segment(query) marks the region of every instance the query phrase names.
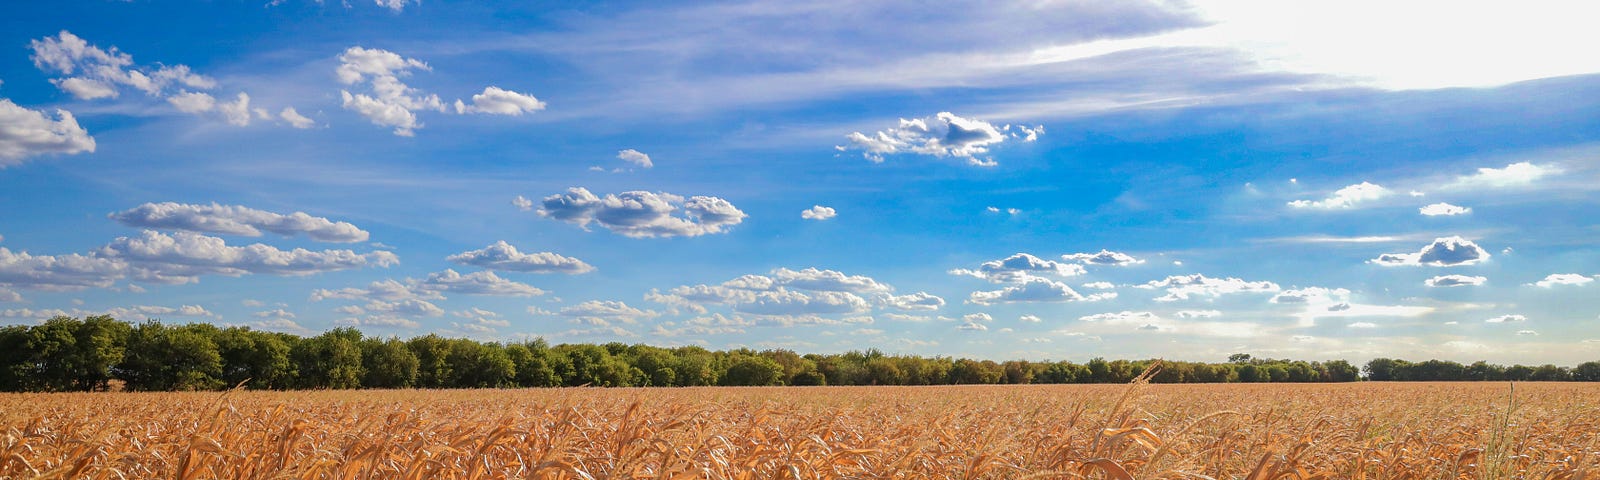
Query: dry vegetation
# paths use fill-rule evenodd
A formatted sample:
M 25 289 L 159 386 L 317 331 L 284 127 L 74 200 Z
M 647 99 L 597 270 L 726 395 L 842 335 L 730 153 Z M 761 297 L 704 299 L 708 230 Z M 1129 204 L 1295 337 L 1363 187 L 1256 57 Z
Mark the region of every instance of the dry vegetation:
M 1323 385 L 1193 385 L 606 389 L 188 393 L 8 394 L 0 397 L 0 478 L 748 478 L 1327 478 L 1331 479 L 1450 478 L 1596 478 L 1597 433 L 1600 429 L 1600 384 L 1517 384 L 1513 408 L 1508 384 L 1365 384 Z

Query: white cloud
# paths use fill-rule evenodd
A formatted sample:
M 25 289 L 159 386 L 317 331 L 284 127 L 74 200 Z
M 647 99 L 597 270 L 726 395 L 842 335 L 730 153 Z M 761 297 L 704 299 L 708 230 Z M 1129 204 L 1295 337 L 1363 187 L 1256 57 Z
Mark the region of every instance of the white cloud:
M 473 95 L 471 104 L 469 105 L 458 99 L 454 105 L 457 114 L 474 113 L 517 116 L 527 113 L 543 110 L 547 105 L 531 95 L 489 86 L 480 94 Z
M 523 196 L 519 195 L 512 200 L 513 205 L 522 211 L 531 211 L 534 204 L 531 200 Z
M 572 187 L 563 194 L 552 195 L 544 198 L 537 214 L 541 216 L 586 227 L 591 223 L 596 223 L 616 233 L 635 238 L 690 236 L 724 233 L 731 227 L 742 222 L 748 216 L 726 200 L 717 197 L 695 196 L 688 199 L 673 194 L 632 191 L 598 197 L 581 187 Z M 685 215 L 673 216 L 680 208 Z
M 394 133 L 401 136 L 414 136 L 414 130 L 421 127 L 414 112 L 420 110 L 444 111 L 444 105 L 437 95 L 426 94 L 401 82 L 400 77 L 410 75 L 412 70 L 432 70 L 429 66 L 419 60 L 405 58 L 395 53 L 379 49 L 368 49 L 353 45 L 339 56 L 340 65 L 335 72 L 340 81 L 347 85 L 358 85 L 364 82 L 369 82 L 371 95 L 340 90 L 344 108 L 358 113 L 377 125 L 395 128 Z
M 1347 325 L 1348 328 L 1361 329 L 1372 329 L 1377 327 L 1376 323 L 1366 322 L 1354 322 Z
M 1113 289 L 1116 287 L 1113 283 L 1102 281 L 1086 283 L 1080 285 L 1084 288 L 1103 290 L 1108 290 Z
M 618 152 L 617 158 L 626 162 L 646 169 L 653 168 L 653 162 L 649 155 L 633 149 L 626 149 Z
M 1584 275 L 1576 274 L 1550 274 L 1543 279 L 1532 284 L 1533 285 L 1544 288 L 1551 288 L 1556 286 L 1565 285 L 1581 286 L 1590 283 L 1594 282 L 1594 279 Z
M 1030 323 L 1041 323 L 1042 319 L 1036 315 L 1028 314 L 1024 314 L 1019 317 L 1019 322 Z
M 989 305 L 1000 303 L 1066 302 L 1073 301 L 1092 301 L 1099 298 L 1082 296 L 1063 283 L 1039 277 L 1033 277 L 1000 290 L 990 291 L 977 291 L 970 294 L 968 302 L 980 305 Z
M 382 7 L 387 8 L 395 12 L 402 12 L 406 6 L 413 3 L 420 5 L 422 0 L 375 0 L 375 4 Z
M 279 114 L 279 118 L 288 123 L 294 128 L 303 129 L 311 128 L 315 126 L 315 122 L 311 119 L 302 115 L 294 107 L 285 107 Z
M 1177 317 L 1186 319 L 1197 318 L 1212 318 L 1221 316 L 1222 312 L 1215 310 L 1183 310 L 1176 313 Z
M 834 314 L 866 312 L 871 308 L 868 302 L 853 293 L 841 291 L 819 291 L 806 293 L 779 287 L 772 290 L 755 293 L 753 301 L 735 304 L 735 311 L 760 315 L 781 316 Z
M 297 317 L 297 315 L 282 308 L 268 311 L 261 311 L 253 313 L 252 316 L 259 318 L 270 319 L 293 319 Z
M 223 239 L 189 232 L 179 232 L 169 235 L 146 229 L 138 237 L 120 237 L 94 252 L 95 257 L 127 262 L 135 279 L 165 283 L 189 283 L 197 281 L 200 275 L 240 276 L 247 274 L 267 274 L 296 276 L 374 266 L 387 267 L 398 263 L 398 258 L 391 252 L 377 251 L 362 254 L 349 250 L 311 251 L 297 248 L 287 251 L 261 244 L 253 244 L 241 247 L 227 245 Z
M 482 249 L 469 251 L 447 257 L 447 260 L 459 264 L 476 266 L 492 270 L 537 273 L 551 273 L 580 274 L 593 271 L 594 267 L 578 259 L 548 252 L 523 253 L 505 241 L 499 241 Z
M 4 288 L 0 288 L 0 302 L 22 302 L 23 298 L 20 294 L 11 290 Z
M 8 99 L 0 98 L 0 169 L 19 164 L 27 157 L 52 154 L 68 155 L 95 151 L 96 143 L 86 130 L 79 125 L 73 115 L 65 110 L 56 110 L 55 120 L 44 112 L 29 109 L 19 106 Z
M 1332 289 L 1320 287 L 1309 287 L 1303 289 L 1282 291 L 1269 300 L 1271 303 L 1304 305 L 1313 304 L 1317 305 L 1336 304 L 1348 301 L 1351 291 L 1342 288 Z M 1347 308 L 1349 304 L 1344 304 Z
M 1485 320 L 1486 323 L 1522 323 L 1527 321 L 1527 317 L 1523 315 L 1513 314 L 1509 314 L 1490 318 Z
M 858 275 L 847 275 L 841 272 L 830 270 L 823 270 L 812 267 L 797 271 L 781 267 L 771 271 L 771 277 L 777 285 L 808 290 L 829 291 L 840 291 L 864 294 L 877 293 L 886 293 L 892 291 L 893 287 L 876 281 L 870 277 Z
M 1476 264 L 1487 260 L 1491 257 L 1487 251 L 1470 241 L 1458 236 L 1438 238 L 1416 253 L 1401 253 L 1383 254 L 1369 262 L 1387 266 L 1459 266 Z
M 1520 330 L 1516 332 L 1516 335 L 1521 336 L 1536 336 L 1540 334 L 1535 331 L 1531 330 Z
M 237 126 L 248 126 L 251 120 L 250 111 L 250 97 L 245 93 L 241 92 L 236 95 L 236 100 L 232 102 L 223 102 L 216 105 L 217 110 L 229 124 Z
M 502 278 L 489 271 L 481 271 L 463 275 L 451 269 L 429 274 L 427 278 L 421 282 L 421 288 L 431 291 L 457 293 L 476 295 L 507 296 L 538 296 L 546 293 L 542 290 L 529 285 Z
M 215 99 L 212 95 L 201 92 L 192 92 L 184 91 L 168 98 L 167 101 L 181 112 L 195 114 L 212 111 L 216 105 Z
M 1088 315 L 1079 317 L 1078 321 L 1117 324 L 1140 323 L 1160 320 L 1159 316 L 1151 312 L 1145 311 L 1141 312 L 1126 311 L 1112 312 Z
M 1550 165 L 1536 165 L 1529 162 L 1518 162 L 1499 169 L 1493 168 L 1478 168 L 1477 173 L 1459 177 L 1447 187 L 1464 189 L 1473 188 L 1501 188 L 1526 186 L 1544 177 L 1563 172 L 1558 166 Z
M 840 151 L 859 150 L 869 161 L 882 162 L 885 155 L 909 153 L 942 157 L 966 158 L 970 166 L 995 166 L 993 161 L 977 157 L 987 154 L 992 147 L 1010 139 L 1020 139 L 1025 142 L 1033 141 L 1043 129 L 1039 127 L 1018 129 L 1023 134 L 1009 133 L 1012 127 L 1008 125 L 1001 127 L 979 120 L 960 117 L 948 112 L 941 112 L 931 117 L 912 119 L 901 119 L 898 126 L 889 128 L 870 135 L 854 132 L 846 136 L 850 145 L 837 147 Z
M 830 219 L 836 217 L 836 209 L 819 205 L 815 205 L 809 209 L 802 211 L 800 216 L 804 219 L 821 221 Z
M 1164 288 L 1168 294 L 1154 299 L 1161 302 L 1183 300 L 1187 300 L 1194 296 L 1201 296 L 1213 298 L 1223 295 L 1241 293 L 1271 293 L 1281 290 L 1278 285 L 1269 281 L 1250 282 L 1237 278 L 1211 278 L 1201 274 L 1179 276 L 1170 276 L 1162 280 L 1152 281 L 1137 287 L 1148 289 Z
M 1446 275 L 1442 276 L 1436 276 L 1424 281 L 1424 284 L 1429 287 L 1445 287 L 1476 286 L 1482 285 L 1487 281 L 1487 277 L 1477 276 L 1455 275 Z
M 158 203 L 146 203 L 129 210 L 108 215 L 110 219 L 131 227 L 176 230 L 257 237 L 262 235 L 263 230 L 287 236 L 302 234 L 319 241 L 348 243 L 366 241 L 370 234 L 347 222 L 335 222 L 323 217 L 315 217 L 302 212 L 296 212 L 286 215 L 238 206 L 213 204 L 207 205 L 182 204 L 171 202 Z
M 1451 216 L 1471 213 L 1472 209 L 1458 206 L 1447 203 L 1440 202 L 1422 207 L 1419 210 L 1422 215 L 1427 216 Z
M 1027 281 L 1042 274 L 1063 277 L 1080 275 L 1086 273 L 1084 267 L 1080 265 L 1042 259 L 1027 253 L 1017 253 L 1003 259 L 983 262 L 977 270 L 963 269 L 954 269 L 949 271 L 950 274 L 976 277 L 998 283 L 1011 283 Z
M 1289 206 L 1296 208 L 1306 208 L 1330 210 L 1353 208 L 1358 204 L 1377 200 L 1389 195 L 1390 191 L 1382 186 L 1366 182 L 1348 186 L 1335 191 L 1332 195 L 1320 201 L 1304 200 L 1296 200 L 1288 202 Z
M 937 310 L 946 304 L 945 300 L 941 297 L 924 292 L 918 292 L 911 294 L 898 296 L 888 295 L 883 298 L 883 302 L 885 306 L 902 310 L 911 311 L 930 311 Z
M 418 322 L 403 317 L 391 316 L 374 316 L 363 318 L 346 318 L 333 321 L 336 325 L 360 327 L 394 328 L 409 329 L 415 329 L 421 327 Z
M 1063 259 L 1093 265 L 1116 266 L 1125 266 L 1145 263 L 1145 261 L 1120 252 L 1115 252 L 1104 249 L 1097 253 L 1079 253 L 1063 255 Z
M 606 301 L 593 300 L 560 309 L 560 315 L 573 318 L 588 324 L 600 326 L 610 326 L 613 321 L 629 324 L 635 324 L 640 320 L 658 317 L 659 313 L 652 310 L 644 310 L 629 306 L 620 301 Z
M 14 252 L 4 247 L 0 247 L 0 285 L 16 288 L 43 290 L 72 290 L 93 287 L 109 287 L 114 281 L 123 277 L 128 269 L 126 263 L 111 259 L 74 254 L 62 255 L 32 255 L 25 251 Z

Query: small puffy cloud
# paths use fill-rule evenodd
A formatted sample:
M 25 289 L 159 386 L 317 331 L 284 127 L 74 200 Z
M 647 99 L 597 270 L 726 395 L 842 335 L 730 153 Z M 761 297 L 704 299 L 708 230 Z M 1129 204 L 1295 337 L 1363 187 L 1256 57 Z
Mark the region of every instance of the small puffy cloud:
M 1487 277 L 1477 276 L 1455 275 L 1446 275 L 1442 276 L 1436 276 L 1424 281 L 1424 284 L 1429 287 L 1436 287 L 1440 288 L 1447 287 L 1474 286 L 1482 285 L 1487 281 Z
M 44 112 L 24 108 L 7 99 L 0 98 L 0 169 L 19 164 L 26 158 L 43 155 L 68 155 L 95 151 L 96 143 L 86 130 L 79 125 L 72 114 L 64 110 L 56 110 L 54 118 Z
M 1215 310 L 1184 310 L 1176 313 L 1177 317 L 1186 319 L 1201 318 L 1212 318 L 1221 316 L 1222 312 Z
M 1287 203 L 1294 208 L 1332 210 L 1353 208 L 1358 204 L 1380 199 L 1390 194 L 1389 190 L 1381 186 L 1367 182 L 1348 186 L 1335 191 L 1332 195 L 1322 200 L 1295 200 Z
M 1451 216 L 1471 213 L 1471 208 L 1457 206 L 1447 203 L 1441 202 L 1421 207 L 1419 210 L 1422 215 L 1427 216 Z
M 1539 335 L 1538 332 L 1531 330 L 1519 330 L 1515 335 L 1522 336 L 1535 336 Z
M 830 270 L 823 270 L 812 267 L 797 271 L 779 267 L 770 272 L 771 277 L 777 285 L 807 290 L 830 291 L 841 291 L 865 294 L 876 293 L 884 293 L 892 291 L 893 287 L 876 281 L 870 277 L 859 275 L 848 275 L 841 272 Z
M 1536 165 L 1529 162 L 1518 162 L 1499 169 L 1493 168 L 1479 168 L 1476 173 L 1459 177 L 1448 187 L 1453 188 L 1498 188 L 1526 186 L 1544 177 L 1562 172 L 1559 167 L 1552 165 Z
M 300 129 L 307 129 L 315 126 L 315 122 L 311 119 L 300 114 L 297 110 L 292 107 L 286 107 L 279 112 L 278 117 L 282 120 L 290 124 L 292 127 Z
M 531 211 L 534 204 L 531 200 L 519 195 L 512 200 L 512 205 L 523 211 Z
M 172 307 L 143 305 L 141 306 L 121 307 L 108 309 L 102 312 L 113 317 L 123 319 L 177 317 L 205 317 L 216 318 L 217 315 L 198 305 L 184 305 L 176 308 Z
M 229 124 L 237 126 L 245 126 L 249 125 L 251 119 L 250 98 L 246 93 L 241 92 L 236 95 L 236 99 L 232 102 L 225 102 L 217 104 L 217 110 Z
M 244 207 L 216 204 L 200 205 L 165 202 L 161 203 L 147 203 L 126 211 L 110 214 L 109 218 L 131 227 L 249 236 L 261 236 L 263 230 L 287 236 L 302 234 L 319 241 L 348 243 L 366 241 L 370 234 L 347 222 L 335 222 L 323 217 L 315 217 L 302 212 L 295 212 L 287 215 Z
M 1214 298 L 1224 295 L 1242 293 L 1272 293 L 1281 290 L 1277 284 L 1267 281 L 1252 282 L 1236 278 L 1213 278 L 1200 274 L 1178 276 L 1170 276 L 1161 280 L 1152 281 L 1137 287 L 1148 289 L 1165 289 L 1168 294 L 1154 299 L 1161 302 L 1187 300 L 1195 296 Z
M 1098 298 L 1083 297 L 1065 284 L 1044 278 L 1033 277 L 1026 280 L 999 290 L 991 291 L 977 291 L 970 294 L 968 302 L 980 305 L 989 305 L 1000 303 L 1067 302 L 1072 301 L 1094 300 Z
M 253 313 L 252 316 L 259 318 L 274 319 L 291 319 L 296 318 L 297 315 L 282 308 L 268 311 L 261 311 Z
M 1025 281 L 1035 278 L 1039 275 L 1049 275 L 1061 277 L 1080 275 L 1087 271 L 1080 265 L 1043 259 L 1027 253 L 1017 253 L 1003 259 L 984 262 L 976 270 L 966 269 L 956 269 L 949 271 L 950 274 L 976 277 L 999 283 L 1012 283 Z
M 578 259 L 548 252 L 523 253 L 513 246 L 504 241 L 499 241 L 482 249 L 469 251 L 447 257 L 448 261 L 459 264 L 476 266 L 492 270 L 534 273 L 553 273 L 580 274 L 593 271 L 594 267 Z
M 635 308 L 627 305 L 620 301 L 606 301 L 592 300 L 575 305 L 563 308 L 559 311 L 560 315 L 576 319 L 584 323 L 600 326 L 610 326 L 612 322 L 619 322 L 629 324 L 634 324 L 643 319 L 655 318 L 661 314 L 654 311 Z
M 1028 314 L 1024 314 L 1019 317 L 1019 321 L 1026 323 L 1041 323 L 1042 319 L 1036 315 Z
M 1491 257 L 1487 251 L 1470 241 L 1458 236 L 1439 238 L 1416 253 L 1400 253 L 1384 254 L 1369 262 L 1387 266 L 1459 266 L 1476 264 L 1487 260 Z
M 1100 281 L 1098 282 L 1093 282 L 1082 284 L 1081 286 L 1088 289 L 1107 290 L 1114 289 L 1115 285 L 1109 282 Z
M 1485 323 L 1522 323 L 1527 321 L 1527 316 L 1516 314 L 1509 314 L 1490 318 L 1485 320 Z
M 455 101 L 454 108 L 458 114 L 472 113 L 517 116 L 527 113 L 543 110 L 547 105 L 531 95 L 503 89 L 493 86 L 485 87 L 484 92 L 471 96 L 472 103 L 468 104 L 460 100 Z
M 989 329 L 985 323 L 992 323 L 993 319 L 991 316 L 985 313 L 965 314 L 962 319 L 962 324 L 957 327 L 959 330 L 968 331 L 986 331 Z
M 946 304 L 945 300 L 941 297 L 924 292 L 917 292 L 912 294 L 896 296 L 890 295 L 884 297 L 883 302 L 885 306 L 901 310 L 912 311 L 930 311 L 937 310 Z
M 975 313 L 963 315 L 962 320 L 969 322 L 983 322 L 988 323 L 993 321 L 992 316 L 986 313 L 980 313 Z
M 1576 274 L 1552 274 L 1547 276 L 1543 279 L 1532 284 L 1539 287 L 1548 288 L 1565 285 L 1580 286 L 1594 282 L 1594 279 L 1584 275 Z
M 532 286 L 502 278 L 489 271 L 482 271 L 463 275 L 451 269 L 430 274 L 420 285 L 425 290 L 437 292 L 459 293 L 473 295 L 508 296 L 535 296 L 544 295 L 544 291 Z
M 1125 266 L 1145 263 L 1145 261 L 1120 252 L 1115 252 L 1104 249 L 1097 253 L 1079 253 L 1063 255 L 1063 259 L 1093 265 L 1116 266 Z
M 201 92 L 188 92 L 186 91 L 172 96 L 167 99 L 169 103 L 182 112 L 194 114 L 212 111 L 216 105 L 216 101 L 212 95 Z
M 353 317 L 335 320 L 334 324 L 343 326 L 384 328 L 415 329 L 421 327 L 418 322 L 405 318 L 397 316 L 386 316 L 381 315 L 362 318 Z
M 1138 312 L 1130 311 L 1122 311 L 1120 312 L 1111 312 L 1088 315 L 1079 317 L 1078 321 L 1114 324 L 1127 324 L 1144 323 L 1152 321 L 1160 320 L 1159 316 L 1151 312 L 1145 311 Z
M 857 131 L 845 136 L 850 144 L 836 147 L 840 151 L 856 150 L 862 152 L 863 157 L 873 162 L 883 162 L 884 156 L 907 153 L 932 156 L 965 158 L 970 166 L 995 166 L 995 162 L 977 157 L 987 154 L 991 148 L 1012 138 L 1027 142 L 1035 140 L 1042 127 L 1020 129 L 1021 134 L 1009 133 L 1013 126 L 1008 125 L 1000 127 L 980 120 L 963 118 L 948 112 L 942 112 L 930 117 L 915 119 L 901 119 L 898 125 L 869 135 Z
M 617 158 L 623 161 L 646 169 L 653 168 L 653 163 L 649 155 L 633 149 L 626 149 L 618 152 Z
M 1354 322 L 1347 325 L 1348 328 L 1359 329 L 1372 329 L 1377 327 L 1376 323 L 1366 322 Z
M 581 187 L 568 188 L 567 193 L 552 195 L 544 198 L 537 212 L 540 216 L 585 227 L 592 223 L 596 223 L 616 233 L 635 238 L 693 236 L 724 233 L 731 227 L 742 222 L 748 216 L 726 200 L 717 197 L 695 196 L 688 199 L 674 194 L 631 191 L 599 197 Z M 680 210 L 684 212 L 682 216 L 673 215 Z
M 422 126 L 414 112 L 421 110 L 444 111 L 444 104 L 437 95 L 424 93 L 401 82 L 400 77 L 409 75 L 414 70 L 432 70 L 428 65 L 419 60 L 406 58 L 390 51 L 352 46 L 338 57 L 340 63 L 335 72 L 339 80 L 346 85 L 359 86 L 366 84 L 370 93 L 352 93 L 347 90 L 340 90 L 344 108 L 353 111 L 366 118 L 375 125 L 393 127 L 396 136 L 414 136 L 414 130 Z
M 801 218 L 809 220 L 816 220 L 821 221 L 830 219 L 836 217 L 836 211 L 834 208 L 818 205 L 814 206 L 801 212 Z

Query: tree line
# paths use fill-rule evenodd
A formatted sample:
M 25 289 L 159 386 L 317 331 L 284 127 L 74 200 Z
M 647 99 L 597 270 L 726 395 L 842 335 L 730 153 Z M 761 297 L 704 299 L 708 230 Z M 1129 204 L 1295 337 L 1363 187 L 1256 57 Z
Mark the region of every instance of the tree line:
M 431 334 L 407 339 L 370 337 L 353 328 L 337 328 L 312 337 L 200 323 L 167 325 L 153 319 L 136 325 L 105 316 L 55 317 L 38 325 L 0 327 L 0 391 L 101 391 L 116 388 L 132 391 L 213 390 L 242 384 L 249 389 L 466 388 L 593 386 L 938 385 L 954 384 L 1127 383 L 1157 360 L 1108 360 L 1099 357 L 1082 364 L 1065 361 L 996 361 L 938 356 L 890 355 L 874 349 L 836 354 L 800 354 L 787 350 L 710 350 L 695 346 L 667 348 L 625 343 L 552 345 L 541 339 L 515 343 L 482 342 Z M 1151 381 L 1161 383 L 1288 382 L 1348 382 L 1362 380 L 1362 370 L 1343 360 L 1316 362 L 1256 358 L 1238 353 L 1224 363 L 1164 361 Z M 1574 368 L 1464 365 L 1438 361 L 1412 363 L 1380 358 L 1365 366 L 1369 380 L 1600 380 L 1600 362 L 1588 362 Z

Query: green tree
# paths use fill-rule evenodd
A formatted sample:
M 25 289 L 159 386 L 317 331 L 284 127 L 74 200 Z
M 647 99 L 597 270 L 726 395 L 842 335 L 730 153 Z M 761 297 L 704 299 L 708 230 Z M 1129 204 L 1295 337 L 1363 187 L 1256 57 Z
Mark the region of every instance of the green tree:
M 231 327 L 221 331 L 215 340 L 223 366 L 221 380 L 227 385 L 245 384 L 248 389 L 281 389 L 291 387 L 296 374 L 289 356 L 290 347 L 282 335 L 252 330 L 246 327 Z
M 354 328 L 344 327 L 334 329 L 296 344 L 291 351 L 291 358 L 298 373 L 298 388 L 307 388 L 350 389 L 360 387 L 365 370 L 362 363 L 362 351 L 360 345 L 362 334 Z
M 213 338 L 219 333 L 213 326 L 200 324 L 166 327 L 158 320 L 149 320 L 131 331 L 123 360 L 115 369 L 115 376 L 125 381 L 125 389 L 134 391 L 211 390 L 223 387 L 221 354 Z
M 362 365 L 365 371 L 361 383 L 363 387 L 376 388 L 408 388 L 414 386 L 418 376 L 419 360 L 404 341 L 392 337 L 386 340 L 374 338 L 363 339 L 360 343 L 362 355 Z
M 757 386 L 778 385 L 783 373 L 783 367 L 770 358 L 756 355 L 740 355 L 733 359 L 722 379 L 722 384 L 726 386 Z

